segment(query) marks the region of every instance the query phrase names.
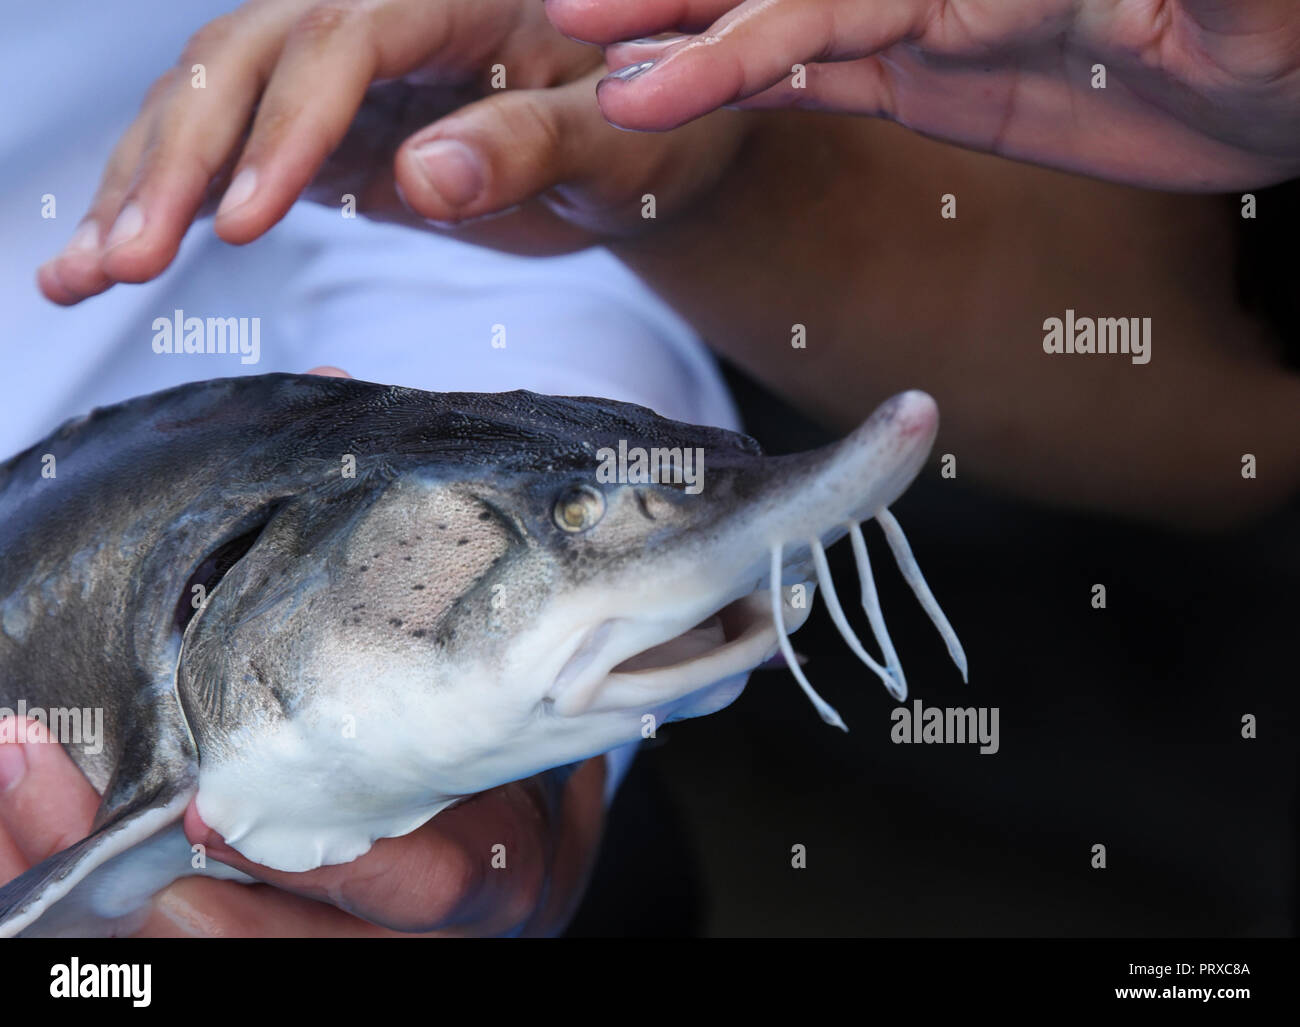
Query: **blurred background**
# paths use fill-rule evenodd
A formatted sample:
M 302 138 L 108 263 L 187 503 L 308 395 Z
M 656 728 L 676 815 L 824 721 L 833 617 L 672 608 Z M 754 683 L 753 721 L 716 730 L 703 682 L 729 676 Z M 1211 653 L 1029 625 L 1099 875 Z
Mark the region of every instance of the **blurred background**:
M 1010 501 L 941 478 L 932 465 L 894 507 L 930 584 L 968 652 L 971 682 L 964 686 L 934 629 L 894 567 L 877 529 L 865 526 L 883 610 L 915 699 L 929 706 L 995 706 L 1000 708 L 1000 749 L 982 756 L 974 745 L 897 745 L 890 740 L 892 699 L 840 639 L 819 597 L 809 621 L 792 639 L 810 680 L 850 727 L 846 735 L 821 723 L 787 670 L 757 671 L 737 703 L 713 717 L 665 725 L 642 749 L 614 806 L 601 868 L 571 933 L 754 936 L 1292 936 L 1297 914 L 1297 771 L 1300 767 L 1300 678 L 1294 657 L 1300 626 L 1300 503 L 1236 533 L 1194 536 Z M 728 374 L 748 430 L 771 452 L 798 451 L 831 439 L 810 422 L 733 371 Z M 827 551 L 850 622 L 864 639 L 870 630 L 854 602 L 856 575 L 847 543 Z M 1107 583 L 1107 609 L 1091 609 L 1092 583 Z M 806 845 L 808 869 L 791 868 L 791 846 Z M 1106 845 L 1107 868 L 1091 869 L 1094 844 Z M 1242 739 L 1243 715 L 1255 715 L 1258 738 Z

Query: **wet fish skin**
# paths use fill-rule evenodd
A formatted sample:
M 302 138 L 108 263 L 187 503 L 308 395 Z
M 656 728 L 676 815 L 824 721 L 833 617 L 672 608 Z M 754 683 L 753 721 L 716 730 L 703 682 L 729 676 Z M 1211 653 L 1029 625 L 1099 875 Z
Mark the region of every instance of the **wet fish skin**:
M 762 628 L 772 547 L 783 584 L 814 581 L 809 540 L 830 543 L 898 497 L 923 464 L 937 424 L 933 401 L 919 392 L 896 396 L 844 442 L 812 454 L 769 459 L 744 435 L 664 420 L 645 408 L 604 400 L 530 394 L 438 394 L 336 378 L 268 375 L 192 384 L 94 412 L 0 467 L 0 704 L 103 708 L 108 737 L 100 755 L 68 749 L 104 797 L 93 836 L 0 890 L 0 934 L 27 926 L 110 856 L 166 831 L 196 792 L 201 815 L 247 857 L 279 869 L 300 870 L 356 857 L 378 837 L 404 834 L 465 795 L 600 752 L 637 737 L 643 723 L 711 713 L 738 695 L 745 678 L 807 614 L 776 604 L 778 626 Z M 590 530 L 566 532 L 556 523 L 556 500 L 574 488 L 591 490 L 597 450 L 622 443 L 645 448 L 702 448 L 708 483 L 700 496 L 667 484 L 603 484 L 598 489 L 602 512 Z M 219 550 L 239 555 L 191 614 L 189 592 Z M 47 454 L 55 458 L 55 478 L 41 477 Z M 661 653 L 637 673 L 621 669 Z

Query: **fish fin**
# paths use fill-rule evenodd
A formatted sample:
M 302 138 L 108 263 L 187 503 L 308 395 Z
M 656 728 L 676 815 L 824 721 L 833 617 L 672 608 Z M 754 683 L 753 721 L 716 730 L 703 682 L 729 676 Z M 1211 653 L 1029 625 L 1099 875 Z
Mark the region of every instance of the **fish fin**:
M 192 661 L 199 669 L 189 675 L 194 684 L 191 692 L 206 722 L 221 722 L 225 698 L 225 673 L 228 669 L 228 660 L 225 651 L 218 651 L 208 658 Z M 204 647 L 195 643 L 190 652 L 201 652 Z
M 145 841 L 180 818 L 193 795 L 193 788 L 164 788 L 150 791 L 122 807 L 85 838 L 56 853 L 0 888 L 0 937 L 12 937 L 30 928 L 54 905 L 96 869 L 114 857 Z
M 212 859 L 197 868 L 193 862 L 193 848 L 185 836 L 182 823 L 178 820 L 139 843 L 95 868 L 21 934 L 25 937 L 108 937 L 129 935 L 140 928 L 149 916 L 152 896 L 182 876 L 202 876 L 210 879 L 254 883 L 251 877 Z

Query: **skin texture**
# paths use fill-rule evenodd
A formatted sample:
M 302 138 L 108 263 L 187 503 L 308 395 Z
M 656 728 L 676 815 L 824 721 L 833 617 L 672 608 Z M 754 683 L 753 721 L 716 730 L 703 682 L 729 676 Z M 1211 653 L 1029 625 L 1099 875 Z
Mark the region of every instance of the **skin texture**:
M 275 888 L 250 888 L 229 882 L 195 879 L 178 881 L 156 896 L 150 916 L 138 933 L 149 936 L 192 935 L 369 936 L 395 933 L 453 935 L 547 934 L 560 930 L 576 908 L 597 850 L 604 817 L 604 757 L 581 763 L 567 780 L 553 771 L 481 793 L 401 838 L 383 839 L 356 861 L 303 873 L 283 873 L 255 865 L 232 850 L 202 820 L 193 801 L 185 812 L 184 827 L 191 844 L 205 844 L 208 857 L 235 867 Z M 42 731 L 37 742 L 0 744 L 0 882 L 7 881 L 88 833 L 100 795 L 60 747 L 42 743 L 47 737 Z M 492 847 L 501 843 L 511 855 L 504 870 L 490 867 Z M 321 367 L 311 373 L 347 377 L 339 368 Z
M 617 46 L 610 55 L 611 68 L 654 62 L 632 78 L 612 76 L 600 85 L 600 106 L 612 123 L 634 130 L 674 128 L 721 106 L 806 108 L 884 117 L 944 141 L 1133 184 L 1185 190 L 1224 190 L 1276 183 L 1300 170 L 1300 12 L 1290 0 L 886 0 L 876 3 L 836 0 L 547 0 L 546 9 L 557 27 L 572 37 L 608 45 L 666 32 L 686 33 L 653 43 Z M 1106 68 L 1105 88 L 1094 87 L 1095 66 Z M 804 66 L 806 79 L 794 82 L 795 65 Z

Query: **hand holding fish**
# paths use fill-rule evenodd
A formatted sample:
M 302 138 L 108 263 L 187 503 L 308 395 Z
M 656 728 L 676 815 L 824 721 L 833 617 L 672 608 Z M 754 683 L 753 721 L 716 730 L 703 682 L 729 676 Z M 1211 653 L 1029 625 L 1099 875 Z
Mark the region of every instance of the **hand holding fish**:
M 559 29 L 572 37 L 611 46 L 607 62 L 616 69 L 600 86 L 600 106 L 614 124 L 637 130 L 669 130 L 727 104 L 748 108 L 796 107 L 881 116 L 947 142 L 1122 182 L 1168 189 L 1216 191 L 1271 184 L 1300 174 L 1300 9 L 1290 0 L 1175 0 L 1163 3 L 1104 0 L 898 0 L 885 4 L 855 0 L 547 0 L 547 12 Z M 672 31 L 689 33 L 664 39 L 635 39 Z
M 881 610 L 861 525 L 872 519 L 964 678 L 967 658 L 889 508 L 921 470 L 939 427 L 933 398 L 915 390 L 893 397 L 841 442 L 796 456 L 765 457 L 754 440 L 717 428 L 672 422 L 630 403 L 529 393 L 429 393 L 330 376 L 275 374 L 188 384 L 92 412 L 0 466 L 0 596 L 0 709 L 20 712 L 0 723 L 7 825 L 34 826 L 30 749 L 45 763 L 53 750 L 5 733 L 33 708 L 60 711 L 59 725 L 90 710 L 104 730 L 56 735 L 102 801 L 88 824 L 94 796 L 73 779 L 76 817 L 45 844 L 16 843 L 18 876 L 0 888 L 0 935 L 130 930 L 146 900 L 182 875 L 271 882 L 407 931 L 468 919 L 497 931 L 527 928 L 534 905 L 554 924 L 578 890 L 599 829 L 602 776 L 589 759 L 645 737 L 646 728 L 717 712 L 738 697 L 750 672 L 779 653 L 823 722 L 846 727 L 801 671 L 787 636 L 806 620 L 816 590 L 849 647 L 899 701 L 908 685 Z M 862 605 L 880 650 L 877 660 L 852 630 L 832 580 L 824 548 L 847 536 L 854 550 Z M 138 454 L 136 487 L 124 488 L 105 452 L 115 444 Z M 485 859 L 493 870 L 523 872 L 474 899 Z M 710 484 L 681 474 L 687 461 L 701 472 L 707 450 Z M 615 449 L 638 466 L 605 474 Z M 47 451 L 61 474 L 44 480 L 37 469 Z M 572 765 L 578 798 L 557 794 Z M 214 861 L 193 862 L 197 842 L 213 846 Z M 414 850 L 377 844 L 415 834 Z M 569 868 L 541 892 L 553 865 Z M 363 872 L 345 866 L 374 851 Z
M 157 80 L 106 167 L 97 195 L 69 245 L 37 273 L 40 288 L 54 303 L 73 304 L 119 283 L 151 281 L 169 265 L 192 221 L 216 207 L 216 232 L 233 245 L 250 242 L 269 230 L 301 196 L 339 207 L 351 195 L 357 211 L 368 218 L 446 228 L 496 213 L 503 216 L 458 228 L 458 235 L 488 246 L 528 253 L 555 253 L 587 247 L 602 237 L 641 229 L 643 194 L 653 186 L 660 217 L 697 196 L 718 178 L 740 140 L 746 119 L 725 113 L 673 136 L 628 136 L 605 122 L 592 96 L 604 69 L 599 50 L 567 40 L 547 22 L 539 5 L 524 0 L 389 0 L 367 3 L 272 0 L 246 5 L 198 30 L 173 68 Z
M 144 936 L 320 936 L 549 934 L 563 927 L 580 898 L 604 821 L 605 758 L 597 756 L 572 771 L 549 771 L 483 793 L 406 836 L 386 839 L 354 861 L 300 873 L 279 872 L 247 860 L 204 821 L 193 801 L 182 816 L 186 839 L 208 858 L 274 888 L 249 889 L 226 880 L 184 878 L 160 892 L 150 906 L 135 914 L 135 933 Z M 59 745 L 48 744 L 48 733 L 34 721 L 24 731 L 25 743 L 0 745 L 0 883 L 9 881 L 90 831 L 101 797 Z M 514 856 L 503 865 L 489 866 L 495 844 L 506 844 Z M 308 374 L 349 379 L 346 370 L 320 365 Z
M 420 934 L 452 936 L 552 933 L 563 926 L 580 896 L 602 826 L 604 759 L 584 762 L 564 783 L 549 773 L 494 789 L 450 810 L 407 836 L 382 840 L 356 861 L 303 873 L 282 873 L 254 864 L 225 844 L 200 818 L 192 802 L 183 818 L 189 843 L 206 846 L 206 859 L 226 864 L 273 888 L 257 888 L 205 877 L 184 877 L 164 889 L 137 917 L 131 933 L 142 937 L 191 936 L 371 937 Z M 0 884 L 89 833 L 100 797 L 66 753 L 33 721 L 21 746 L 0 745 L 0 765 L 18 774 L 0 773 Z M 490 867 L 491 845 L 504 839 L 516 857 L 504 867 Z

